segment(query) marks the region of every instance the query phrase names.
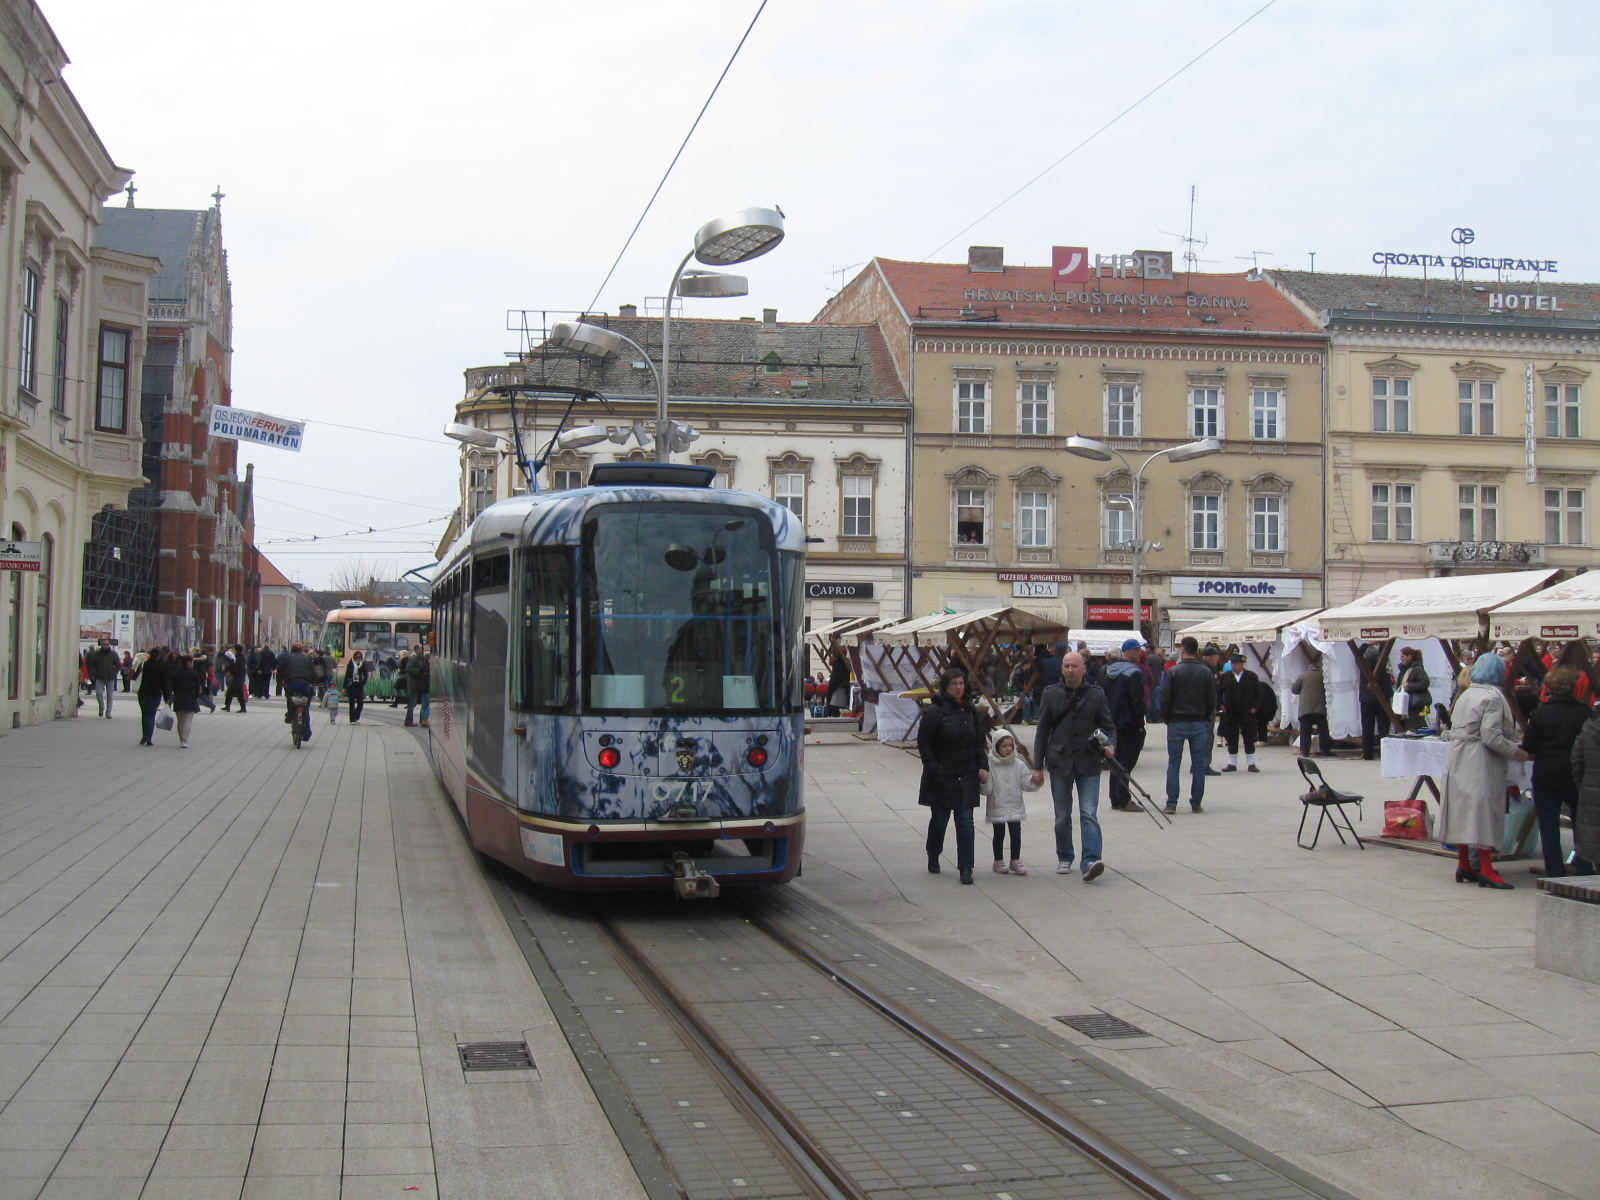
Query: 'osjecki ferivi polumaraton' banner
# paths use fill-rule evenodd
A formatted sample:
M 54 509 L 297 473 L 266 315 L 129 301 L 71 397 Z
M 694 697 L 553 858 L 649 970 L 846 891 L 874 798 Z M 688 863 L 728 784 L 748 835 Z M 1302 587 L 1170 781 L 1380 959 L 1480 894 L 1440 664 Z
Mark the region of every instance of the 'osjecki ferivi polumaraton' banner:
M 300 452 L 306 421 L 293 420 L 221 405 L 212 405 L 209 412 L 208 433 L 212 436 L 273 446 L 293 451 Z

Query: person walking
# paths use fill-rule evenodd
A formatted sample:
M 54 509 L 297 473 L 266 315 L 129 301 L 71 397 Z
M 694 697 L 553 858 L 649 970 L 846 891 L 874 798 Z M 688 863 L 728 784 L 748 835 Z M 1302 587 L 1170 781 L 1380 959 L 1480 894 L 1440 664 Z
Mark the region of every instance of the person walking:
M 1323 654 L 1307 644 L 1303 647 L 1311 657 L 1309 666 L 1294 680 L 1291 690 L 1299 699 L 1300 753 L 1302 757 L 1311 757 L 1310 747 L 1313 730 L 1317 733 L 1321 757 L 1331 757 L 1332 743 L 1327 714 L 1326 689 L 1322 666 Z
M 249 694 L 259 699 L 270 692 L 270 677 L 273 663 L 269 662 L 270 649 L 264 644 L 253 646 L 247 658 Z
M 1362 736 L 1362 756 L 1364 761 L 1371 761 L 1379 757 L 1381 739 L 1393 731 L 1387 710 L 1392 703 L 1394 692 L 1394 678 L 1387 666 L 1380 666 L 1381 646 L 1369 643 L 1362 649 L 1362 656 L 1368 670 L 1372 672 L 1372 682 L 1368 681 L 1364 675 L 1360 690 L 1360 712 Z
M 176 665 L 169 664 L 166 674 L 167 700 L 173 710 L 180 749 L 188 749 L 194 717 L 198 712 L 207 687 L 207 679 L 195 664 L 192 655 L 179 656 Z
M 1193 813 L 1201 813 L 1211 748 L 1214 742 L 1211 730 L 1218 703 L 1216 676 L 1208 666 L 1199 660 L 1199 645 L 1194 637 L 1184 637 L 1180 644 L 1180 661 L 1167 670 L 1163 691 L 1161 716 L 1167 731 L 1168 756 L 1165 813 L 1175 814 L 1179 791 L 1179 776 L 1184 747 L 1189 747 L 1191 778 L 1189 802 Z
M 223 711 L 231 711 L 231 704 L 237 699 L 240 714 L 246 713 L 249 693 L 249 670 L 248 661 L 243 644 L 236 644 L 232 649 L 224 664 L 224 675 L 226 687 Z
M 832 661 L 828 685 L 827 702 L 825 712 L 827 716 L 836 717 L 850 708 L 850 691 L 851 669 L 847 658 L 842 652 L 836 654 Z
M 1570 767 L 1577 789 L 1576 801 L 1572 809 L 1574 855 L 1569 865 L 1571 875 L 1586 875 L 1600 873 L 1600 713 L 1588 719 L 1575 741 L 1570 758 Z
M 1540 678 L 1548 699 L 1536 705 L 1527 721 L 1521 747 L 1532 759 L 1533 795 L 1546 877 L 1561 877 L 1567 874 L 1562 853 L 1560 819 L 1563 808 L 1568 810 L 1576 824 L 1576 808 L 1580 792 L 1573 771 L 1574 745 L 1591 716 L 1589 707 L 1575 697 L 1576 677 L 1570 668 L 1555 667 Z
M 400 655 L 395 666 L 394 683 L 391 699 L 391 708 L 395 708 L 406 701 L 408 696 L 407 671 L 409 660 L 409 651 L 403 651 Z M 819 684 L 822 677 L 819 671 Z
M 313 681 L 316 698 L 320 701 L 325 697 L 329 685 L 333 678 L 333 666 L 331 658 L 326 648 L 318 647 L 311 654 L 313 662 Z
M 1226 668 L 1223 652 L 1216 645 L 1208 643 L 1202 651 L 1200 657 L 1202 662 L 1212 673 L 1214 678 L 1220 682 L 1220 677 Z M 1218 723 L 1220 712 L 1210 721 L 1209 742 L 1209 749 L 1205 774 L 1209 776 L 1220 776 L 1221 772 L 1212 766 L 1211 762 L 1216 756 L 1216 749 L 1219 743 L 1218 734 Z
M 1121 657 L 1109 663 L 1104 670 L 1102 687 L 1106 694 L 1116 738 L 1116 761 L 1130 774 L 1136 766 L 1146 740 L 1147 684 L 1145 672 L 1139 661 L 1142 651 L 1139 641 L 1131 637 L 1122 642 Z M 1111 809 L 1119 811 L 1138 811 L 1125 778 L 1121 772 L 1113 772 L 1110 781 Z
M 948 668 L 939 677 L 938 690 L 922 711 L 917 740 L 922 767 L 917 804 L 931 808 L 925 845 L 929 873 L 939 874 L 947 827 L 955 820 L 958 875 L 962 884 L 972 884 L 975 855 L 973 818 L 980 790 L 989 777 L 984 750 L 984 724 L 969 695 L 967 675 L 960 668 Z
M 1438 840 L 1458 846 L 1457 882 L 1477 882 L 1483 887 L 1506 889 L 1514 887 L 1497 874 L 1492 865 L 1493 847 L 1500 842 L 1504 826 L 1508 761 L 1528 761 L 1530 756 L 1511 739 L 1517 727 L 1511 705 L 1505 694 L 1506 663 L 1496 655 L 1484 653 L 1472 665 L 1470 684 L 1458 699 L 1451 715 L 1451 728 L 1440 734 L 1449 744 L 1444 765 Z M 1480 863 L 1474 872 L 1468 855 L 1476 847 Z
M 121 691 L 125 694 L 130 694 L 135 666 L 133 657 L 130 651 L 125 650 L 122 654 L 119 668 L 122 685 Z
M 1420 650 L 1414 647 L 1405 647 L 1400 652 L 1400 666 L 1397 677 L 1397 687 L 1404 701 L 1403 719 L 1408 730 L 1418 730 L 1431 723 L 1433 701 L 1430 681 Z
M 1042 783 L 1048 770 L 1055 813 L 1057 874 L 1070 874 L 1075 856 L 1072 828 L 1073 793 L 1076 788 L 1082 847 L 1082 878 L 1090 883 L 1104 873 L 1102 835 L 1098 820 L 1099 785 L 1105 759 L 1115 757 L 1116 732 L 1104 691 L 1085 681 L 1087 668 L 1084 655 L 1071 651 L 1061 658 L 1061 682 L 1045 689 L 1035 733 L 1033 782 Z
M 371 675 L 371 665 L 364 660 L 363 651 L 356 650 L 347 664 L 344 675 L 344 690 L 348 705 L 350 723 L 354 724 L 359 722 L 364 707 L 365 687 Z
M 407 709 L 404 725 L 409 726 L 416 724 L 413 720 L 413 711 L 420 706 L 420 725 L 425 728 L 429 727 L 431 672 L 430 656 L 425 646 L 420 645 L 411 653 L 406 666 L 406 701 Z
M 1219 731 L 1226 743 L 1229 756 L 1227 765 L 1222 768 L 1223 773 L 1236 771 L 1240 738 L 1244 743 L 1248 773 L 1260 773 L 1255 759 L 1256 719 L 1262 690 L 1258 676 L 1245 668 L 1244 654 L 1235 653 L 1230 656 L 1228 669 L 1218 677 Z
M 1026 819 L 1025 793 L 1038 791 L 1042 784 L 1022 761 L 1016 751 L 1017 741 L 1008 733 L 997 738 L 989 760 L 987 779 L 980 782 L 980 793 L 986 797 L 986 820 L 993 828 L 993 871 L 998 874 L 1026 875 L 1028 870 L 1020 855 L 1022 822 Z M 1008 833 L 1010 841 L 1010 861 L 1004 858 L 1005 843 Z
M 137 669 L 138 686 L 136 699 L 141 711 L 141 738 L 139 744 L 143 746 L 152 746 L 157 712 L 167 693 L 166 670 L 163 647 L 155 646 L 150 649 L 144 661 Z
M 112 647 L 108 638 L 100 638 L 96 647 L 85 656 L 85 665 L 97 704 L 99 716 L 109 719 L 112 715 L 112 708 L 117 679 L 121 669 L 121 661 Z

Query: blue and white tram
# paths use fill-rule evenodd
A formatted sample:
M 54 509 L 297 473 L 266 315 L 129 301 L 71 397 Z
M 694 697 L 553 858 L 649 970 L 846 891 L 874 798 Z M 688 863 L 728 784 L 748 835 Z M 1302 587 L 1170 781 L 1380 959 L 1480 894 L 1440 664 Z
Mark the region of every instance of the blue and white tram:
M 801 767 L 805 665 L 802 620 L 805 532 L 790 510 L 758 495 L 709 488 L 710 470 L 685 464 L 597 464 L 585 488 L 503 500 L 480 513 L 434 574 L 433 607 L 436 635 L 429 741 L 435 771 L 465 819 L 474 846 L 539 882 L 571 889 L 675 887 L 680 895 L 715 895 L 721 885 L 783 883 L 798 873 L 804 837 Z

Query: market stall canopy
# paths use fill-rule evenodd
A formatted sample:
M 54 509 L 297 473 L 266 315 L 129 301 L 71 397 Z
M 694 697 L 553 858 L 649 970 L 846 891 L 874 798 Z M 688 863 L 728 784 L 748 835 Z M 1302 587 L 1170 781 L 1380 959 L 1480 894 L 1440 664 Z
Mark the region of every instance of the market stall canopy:
M 863 625 L 873 622 L 873 618 L 857 616 L 837 619 L 814 627 L 806 633 L 806 641 L 821 652 L 826 652 L 836 642 L 842 640 L 844 634 L 853 631 Z
M 1304 621 L 1323 610 L 1315 608 L 1297 610 L 1244 612 L 1222 615 L 1176 632 L 1173 637 L 1191 636 L 1201 643 L 1212 642 L 1222 645 L 1273 642 L 1281 630 Z
M 867 644 L 869 639 L 876 642 L 878 634 L 887 629 L 895 627 L 906 622 L 907 618 L 897 617 L 875 619 L 839 635 L 841 640 L 850 645 L 861 646 Z
M 1480 635 L 1488 611 L 1510 603 L 1544 586 L 1557 572 L 1553 569 L 1396 580 L 1345 606 L 1326 610 L 1317 617 L 1323 640 L 1384 641 L 1393 638 L 1474 638 Z
M 1074 647 L 1081 646 L 1084 653 L 1092 655 L 1116 655 L 1120 653 L 1123 642 L 1130 638 L 1137 638 L 1143 643 L 1144 639 L 1142 635 L 1131 629 L 1116 630 L 1086 629 L 1073 629 L 1067 631 L 1064 640 Z
M 1490 637 L 1518 642 L 1527 637 L 1551 640 L 1571 640 L 1600 637 L 1600 573 L 1587 573 L 1495 609 L 1489 613 Z
M 1065 626 L 1019 608 L 998 608 L 964 613 L 942 613 L 912 620 L 879 632 L 875 640 L 883 644 L 945 646 L 947 634 L 956 634 L 963 641 L 986 634 L 998 628 L 1005 632 L 1015 630 L 1033 643 L 1047 643 L 1060 639 L 1065 632 Z

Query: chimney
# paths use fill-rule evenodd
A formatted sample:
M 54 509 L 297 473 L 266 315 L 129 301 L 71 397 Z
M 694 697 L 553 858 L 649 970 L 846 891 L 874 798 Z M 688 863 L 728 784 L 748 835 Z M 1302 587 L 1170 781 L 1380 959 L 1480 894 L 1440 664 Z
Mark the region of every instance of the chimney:
M 776 328 L 777 324 L 777 309 L 773 308 L 764 308 L 762 311 L 762 323 L 765 328 Z
M 1004 273 L 1003 247 L 979 246 L 969 246 L 968 257 L 968 272 L 983 272 Z
M 637 306 L 633 304 L 623 304 L 619 306 L 618 313 L 619 318 L 637 318 Z

